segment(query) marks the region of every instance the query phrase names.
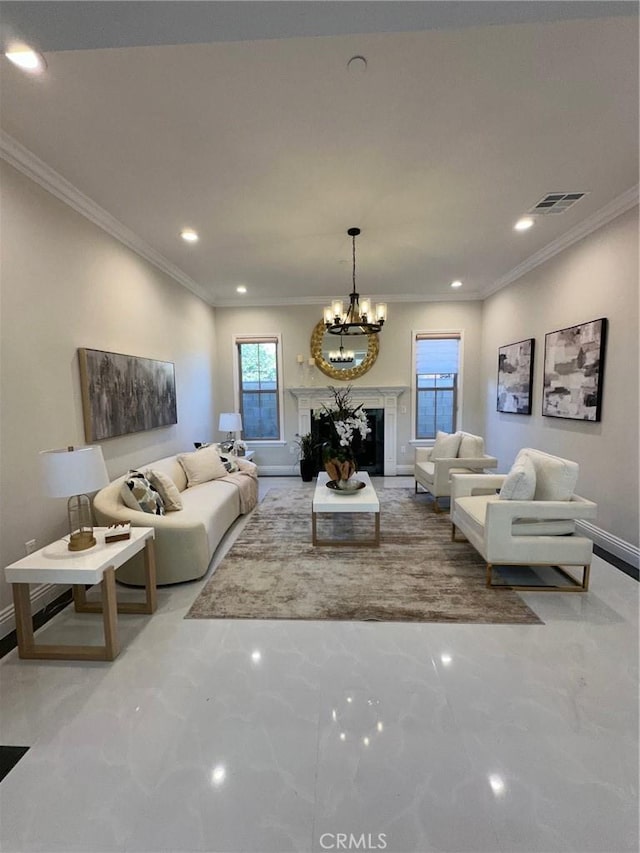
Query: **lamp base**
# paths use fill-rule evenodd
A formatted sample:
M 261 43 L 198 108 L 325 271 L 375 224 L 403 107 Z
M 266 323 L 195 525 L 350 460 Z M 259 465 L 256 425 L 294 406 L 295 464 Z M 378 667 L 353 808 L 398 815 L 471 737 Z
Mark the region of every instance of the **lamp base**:
M 91 531 L 83 531 L 81 532 L 75 532 L 71 534 L 68 546 L 68 551 L 83 551 L 96 545 L 96 540 Z

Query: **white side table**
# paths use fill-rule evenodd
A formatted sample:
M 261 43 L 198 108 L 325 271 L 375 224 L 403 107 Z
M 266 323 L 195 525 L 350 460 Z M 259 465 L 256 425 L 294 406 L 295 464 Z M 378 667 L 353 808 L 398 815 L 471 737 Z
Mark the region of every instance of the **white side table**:
M 59 540 L 6 567 L 5 578 L 12 586 L 14 602 L 19 656 L 26 659 L 113 660 L 119 654 L 119 642 L 117 634 L 117 613 L 139 613 L 152 614 L 157 608 L 154 542 L 154 528 L 131 528 L 131 539 L 108 543 L 104 541 L 106 528 L 93 528 L 97 543 L 94 547 L 78 552 L 69 552 L 66 540 Z M 101 646 L 83 646 L 35 644 L 29 593 L 29 583 L 72 584 L 75 611 L 103 613 L 105 644 Z M 115 570 L 144 549 L 144 555 L 146 593 L 144 602 L 116 602 Z M 85 584 L 93 585 L 98 583 L 102 584 L 102 602 L 87 602 Z

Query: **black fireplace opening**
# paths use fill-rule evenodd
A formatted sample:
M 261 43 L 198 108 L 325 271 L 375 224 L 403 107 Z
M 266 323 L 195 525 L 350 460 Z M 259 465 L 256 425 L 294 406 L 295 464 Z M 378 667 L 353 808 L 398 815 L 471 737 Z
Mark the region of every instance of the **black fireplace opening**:
M 364 440 L 358 434 L 354 439 L 353 446 L 357 465 L 359 470 L 368 472 L 370 476 L 384 476 L 384 408 L 375 408 L 366 410 L 367 414 L 367 420 L 370 431 Z M 324 470 L 322 455 L 322 445 L 331 439 L 331 434 L 327 417 L 314 417 L 312 411 L 312 434 L 316 443 L 315 474 L 319 471 Z

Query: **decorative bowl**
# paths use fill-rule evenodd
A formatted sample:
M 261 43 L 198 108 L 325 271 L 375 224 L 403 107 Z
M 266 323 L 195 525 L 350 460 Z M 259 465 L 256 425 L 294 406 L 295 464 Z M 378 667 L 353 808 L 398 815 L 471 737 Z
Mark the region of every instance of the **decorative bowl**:
M 327 488 L 338 494 L 346 496 L 355 494 L 367 486 L 364 482 L 357 480 L 344 481 L 347 487 L 339 485 L 339 481 L 330 481 L 326 483 Z

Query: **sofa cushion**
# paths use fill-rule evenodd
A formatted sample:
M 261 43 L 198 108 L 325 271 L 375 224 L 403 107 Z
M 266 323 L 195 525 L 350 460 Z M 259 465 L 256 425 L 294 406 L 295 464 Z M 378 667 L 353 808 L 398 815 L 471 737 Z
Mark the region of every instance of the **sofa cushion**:
M 165 457 L 149 464 L 148 468 L 161 473 L 169 477 L 176 487 L 179 492 L 183 492 L 187 487 L 187 479 L 183 468 L 178 461 L 177 456 Z
M 159 493 L 162 498 L 166 512 L 177 511 L 182 510 L 183 504 L 180 497 L 180 493 L 169 476 L 160 471 L 151 468 L 146 471 L 147 478 L 151 484 Z
M 188 488 L 216 479 L 223 477 L 228 473 L 215 447 L 208 447 L 189 453 L 181 454 L 177 457 L 186 474 Z
M 533 463 L 529 456 L 519 454 L 510 471 L 503 483 L 499 496 L 501 500 L 533 500 L 536 488 L 536 471 Z
M 164 504 L 161 496 L 146 477 L 140 471 L 130 470 L 125 478 L 121 488 L 121 493 L 124 503 L 131 509 L 161 516 L 165 514 Z
M 571 520 L 559 520 L 515 519 L 512 525 L 512 536 L 558 536 L 571 534 L 575 533 L 575 523 Z M 499 500 L 498 495 L 475 495 L 456 498 L 456 509 L 464 513 L 467 522 L 480 538 L 484 538 L 484 526 L 488 503 Z
M 461 433 L 448 434 L 438 430 L 431 455 L 431 460 L 447 458 L 448 459 L 457 457 L 461 439 Z
M 462 432 L 460 432 L 461 440 L 457 455 L 460 458 L 481 458 L 484 454 L 484 441 L 482 437 Z
M 516 462 L 522 456 L 529 456 L 534 466 L 536 474 L 536 484 L 534 500 L 559 501 L 566 501 L 570 500 L 575 491 L 579 473 L 579 467 L 578 463 L 529 448 L 524 448 L 516 458 Z

